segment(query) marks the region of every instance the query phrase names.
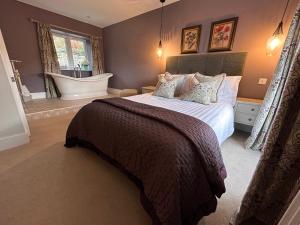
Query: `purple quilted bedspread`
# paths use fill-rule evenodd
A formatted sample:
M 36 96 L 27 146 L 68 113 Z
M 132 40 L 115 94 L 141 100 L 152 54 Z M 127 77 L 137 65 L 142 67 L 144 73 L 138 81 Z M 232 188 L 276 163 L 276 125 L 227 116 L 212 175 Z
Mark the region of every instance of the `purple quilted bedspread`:
M 141 191 L 141 201 L 146 211 L 150 214 L 154 225 L 196 225 L 201 218 L 215 211 L 217 203 L 216 197 L 220 197 L 225 191 L 224 181 L 226 173 L 216 135 L 212 129 L 205 123 L 192 117 L 176 112 L 119 98 L 97 100 L 87 105 L 80 110 L 69 125 L 66 137 L 66 147 L 81 145 L 94 150 L 107 160 L 129 176 L 137 184 Z

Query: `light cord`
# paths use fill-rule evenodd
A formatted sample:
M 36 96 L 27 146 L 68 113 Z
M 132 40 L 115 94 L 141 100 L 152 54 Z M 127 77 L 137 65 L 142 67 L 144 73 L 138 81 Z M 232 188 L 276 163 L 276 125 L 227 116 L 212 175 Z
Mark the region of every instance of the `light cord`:
M 283 15 L 281 20 L 282 22 L 284 18 L 289 4 L 290 0 L 287 0 L 287 1 Z
M 164 3 L 162 1 L 161 14 L 161 18 L 160 33 L 160 42 L 162 38 L 163 23 L 162 21 L 163 19 Z

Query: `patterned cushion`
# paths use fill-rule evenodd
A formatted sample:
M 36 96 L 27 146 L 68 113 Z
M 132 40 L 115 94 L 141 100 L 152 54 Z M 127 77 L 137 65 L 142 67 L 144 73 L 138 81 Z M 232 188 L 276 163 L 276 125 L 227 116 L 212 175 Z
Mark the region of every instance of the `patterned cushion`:
M 186 75 L 180 74 L 172 74 L 168 72 L 164 73 L 166 74 L 162 74 L 158 75 L 158 81 L 161 78 L 165 78 L 167 80 L 171 80 L 176 79 L 177 83 L 176 82 L 176 87 L 175 91 L 174 96 L 179 96 L 181 94 L 181 90 L 185 76 Z
M 211 103 L 211 96 L 214 84 L 214 82 L 202 82 L 204 83 L 199 83 L 194 86 L 191 90 L 182 96 L 182 100 L 189 101 L 197 102 L 203 104 L 207 105 Z
M 170 79 L 168 80 L 166 76 L 161 76 L 160 75 L 159 80 L 154 91 L 153 95 L 161 97 L 170 98 L 174 98 L 174 95 L 177 84 L 177 80 L 176 78 Z
M 226 76 L 226 74 L 224 73 L 214 76 L 206 76 L 199 73 L 196 73 L 194 77 L 196 79 L 193 79 L 196 84 L 197 82 L 197 81 L 201 83 L 206 82 L 213 82 L 212 89 L 211 98 L 211 102 L 217 102 L 217 97 L 218 91 L 223 81 Z

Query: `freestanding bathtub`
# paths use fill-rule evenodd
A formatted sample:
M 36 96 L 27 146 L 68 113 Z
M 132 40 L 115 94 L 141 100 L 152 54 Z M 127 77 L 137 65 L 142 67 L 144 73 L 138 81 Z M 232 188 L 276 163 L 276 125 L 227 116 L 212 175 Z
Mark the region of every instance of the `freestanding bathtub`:
M 89 77 L 81 78 L 76 78 L 63 75 L 54 73 L 45 73 L 52 76 L 58 88 L 61 93 L 61 99 L 64 100 L 73 100 L 78 99 L 98 97 L 108 95 L 107 91 L 108 85 L 108 79 L 114 75 L 110 73 L 108 73 L 102 74 Z

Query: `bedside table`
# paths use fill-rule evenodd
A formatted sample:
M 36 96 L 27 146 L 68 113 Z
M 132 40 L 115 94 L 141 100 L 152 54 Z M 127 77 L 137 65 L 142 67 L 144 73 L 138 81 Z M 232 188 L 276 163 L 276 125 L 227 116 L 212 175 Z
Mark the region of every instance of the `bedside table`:
M 242 98 L 238 98 L 235 107 L 235 118 L 236 128 L 247 132 L 251 132 L 252 128 L 253 128 L 254 122 L 257 116 L 263 100 L 258 99 Z
M 120 97 L 127 97 L 135 95 L 139 94 L 138 93 L 137 89 L 122 89 L 120 93 Z
M 155 90 L 155 86 L 144 86 L 146 87 L 142 87 L 142 94 L 149 93 L 153 92 Z

